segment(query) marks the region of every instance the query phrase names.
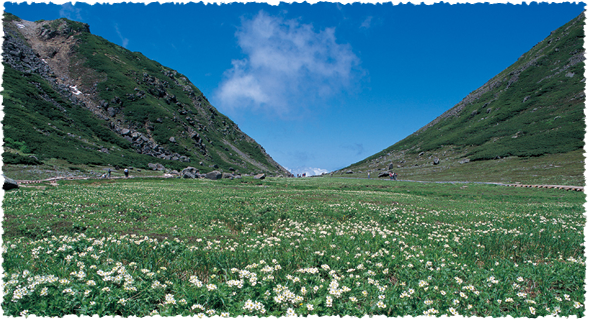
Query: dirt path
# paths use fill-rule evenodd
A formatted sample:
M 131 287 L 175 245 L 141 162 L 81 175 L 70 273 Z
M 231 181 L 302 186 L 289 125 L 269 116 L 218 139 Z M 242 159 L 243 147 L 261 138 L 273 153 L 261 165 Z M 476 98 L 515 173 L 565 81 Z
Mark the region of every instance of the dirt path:
M 28 184 L 41 183 L 46 182 L 55 183 L 59 180 L 75 180 L 102 179 L 106 180 L 123 179 L 127 179 L 124 177 L 118 177 L 120 176 L 107 178 L 97 177 L 86 177 L 78 176 L 76 177 L 57 177 L 45 179 L 33 180 L 16 180 L 18 184 Z M 139 176 L 141 177 L 129 176 L 128 178 L 166 178 L 171 178 L 175 175 L 165 174 L 158 176 Z
M 543 185 L 521 184 L 508 184 L 493 182 L 476 182 L 454 181 L 438 181 L 434 182 L 410 180 L 397 180 L 404 182 L 436 183 L 471 184 L 488 184 L 505 186 L 510 187 L 539 188 L 550 189 L 554 189 L 584 192 L 584 187 L 578 186 L 552 185 Z M 18 184 L 30 184 L 46 182 L 50 182 L 50 184 L 57 184 L 57 180 L 77 180 L 100 179 L 125 179 L 125 177 L 97 178 L 85 177 L 54 177 L 54 178 L 35 180 L 16 180 Z M 128 178 L 171 178 L 175 176 L 168 174 L 158 176 L 147 176 L 135 177 L 131 176 Z M 345 178 L 348 179 L 364 179 L 362 178 Z M 391 180 L 389 179 L 380 179 L 383 180 Z
M 522 184 L 518 183 L 514 184 L 506 184 L 498 182 L 478 182 L 456 181 L 429 181 L 407 180 L 398 180 L 396 181 L 408 182 L 431 183 L 440 183 L 463 184 L 486 184 L 513 187 L 537 188 L 554 189 L 564 190 L 579 191 L 584 192 L 584 187 L 578 186 L 555 185 L 551 185 L 537 184 L 536 185 L 530 184 Z M 345 178 L 348 179 L 368 179 L 366 178 Z M 392 180 L 390 179 L 375 179 L 378 180 Z

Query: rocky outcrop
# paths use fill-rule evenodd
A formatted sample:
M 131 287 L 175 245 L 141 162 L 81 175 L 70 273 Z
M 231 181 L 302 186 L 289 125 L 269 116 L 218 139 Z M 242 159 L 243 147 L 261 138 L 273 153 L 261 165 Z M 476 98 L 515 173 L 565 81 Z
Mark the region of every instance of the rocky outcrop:
M 217 180 L 222 178 L 222 176 L 221 172 L 217 171 L 213 171 L 208 173 L 205 175 L 205 178 L 212 180 Z
M 148 163 L 148 167 L 152 169 L 154 171 L 165 171 L 166 169 L 162 164 L 156 163 Z
M 189 178 L 191 179 L 198 178 L 199 170 L 193 167 L 188 167 L 184 169 L 183 169 L 180 174 L 182 178 Z
M 266 175 L 264 174 L 258 174 L 253 177 L 253 178 L 259 180 L 265 179 Z
M 3 190 L 7 190 L 6 191 L 19 188 L 17 181 L 9 178 L 3 175 L 4 181 L 3 186 Z
M 234 179 L 234 175 L 230 173 L 223 173 L 222 178 L 225 179 Z

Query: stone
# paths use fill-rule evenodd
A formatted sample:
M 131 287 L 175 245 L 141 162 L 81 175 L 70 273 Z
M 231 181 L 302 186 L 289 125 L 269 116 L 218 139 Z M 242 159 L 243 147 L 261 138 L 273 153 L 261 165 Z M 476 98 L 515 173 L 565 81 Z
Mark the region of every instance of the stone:
M 110 117 L 113 117 L 117 115 L 119 111 L 120 110 L 112 107 L 109 107 L 107 110 L 108 113 Z
M 344 173 L 349 174 L 353 174 L 353 171 L 352 170 L 348 170 Z
M 176 141 L 174 137 L 170 137 L 169 140 L 171 143 L 176 143 Z
M 217 171 L 213 171 L 206 174 L 206 178 L 212 180 L 217 180 L 222 178 L 222 176 L 221 172 Z
M 184 178 L 189 178 L 194 179 L 198 173 L 198 169 L 197 169 L 193 167 L 187 167 L 181 171 L 181 177 Z
M 433 165 L 438 165 L 440 162 L 439 158 L 437 157 L 435 157 L 433 161 Z
M 380 178 L 383 177 L 389 177 L 389 173 L 387 172 L 383 172 L 379 173 L 378 177 Z
M 394 167 L 393 163 L 390 163 L 388 167 L 389 170 L 392 170 Z
M 19 188 L 17 181 L 14 180 L 7 177 L 3 175 L 4 181 L 3 186 L 3 190 L 7 190 L 6 191 Z
M 234 179 L 234 175 L 230 173 L 223 173 L 222 178 L 225 179 Z
M 261 180 L 266 178 L 265 174 L 258 174 L 256 175 L 252 178 L 257 179 Z

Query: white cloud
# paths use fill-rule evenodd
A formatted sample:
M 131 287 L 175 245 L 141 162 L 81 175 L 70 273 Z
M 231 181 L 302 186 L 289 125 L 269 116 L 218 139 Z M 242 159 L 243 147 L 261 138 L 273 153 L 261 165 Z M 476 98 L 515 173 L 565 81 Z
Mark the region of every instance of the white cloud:
M 371 22 L 373 18 L 374 17 L 370 16 L 366 18 L 363 22 L 360 27 L 363 28 L 367 29 L 371 26 Z
M 224 73 L 224 79 L 215 93 L 219 108 L 229 113 L 239 110 L 261 110 L 269 114 L 286 118 L 291 118 L 311 107 L 319 100 L 327 99 L 351 87 L 360 73 L 359 60 L 348 44 L 337 44 L 333 27 L 316 32 L 312 25 L 302 24 L 295 20 L 285 20 L 279 17 L 273 17 L 261 11 L 251 20 L 243 20 L 241 28 L 236 32 L 238 43 L 247 58 L 232 61 L 233 67 Z
M 120 31 L 118 25 L 119 24 L 115 24 L 114 26 L 117 34 L 120 38 L 122 43 L 122 47 L 126 48 L 129 42 L 129 39 L 124 37 Z
M 71 20 L 77 21 L 81 21 L 82 19 L 81 12 L 81 8 L 77 8 L 71 3 L 65 3 L 62 7 L 59 12 L 60 17 L 64 17 Z
M 299 174 L 301 174 L 305 173 L 306 175 L 307 176 L 320 175 L 324 173 L 329 173 L 329 171 L 325 169 L 320 168 L 308 167 L 301 167 L 291 170 L 292 169 L 287 169 L 289 172 L 296 176 Z

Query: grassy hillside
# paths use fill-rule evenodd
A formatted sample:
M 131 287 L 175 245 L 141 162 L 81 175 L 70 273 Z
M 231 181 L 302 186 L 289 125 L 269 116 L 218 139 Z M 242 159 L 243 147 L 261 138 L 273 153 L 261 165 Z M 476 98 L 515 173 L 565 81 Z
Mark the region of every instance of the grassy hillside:
M 62 159 L 73 165 L 91 165 L 148 168 L 148 163 L 159 163 L 170 169 L 179 170 L 188 166 L 199 168 L 203 173 L 215 169 L 248 173 L 287 174 L 286 170 L 269 157 L 262 147 L 240 130 L 235 123 L 215 109 L 197 87 L 181 74 L 145 57 L 140 53 L 130 51 L 90 33 L 88 25 L 64 19 L 49 21 L 27 22 L 7 13 L 3 23 L 5 28 L 3 90 L 5 116 L 3 120 L 5 138 L 3 159 L 6 164 L 42 164 L 53 159 Z
M 567 153 L 582 162 L 585 130 L 584 113 L 585 93 L 583 32 L 584 18 L 583 14 L 557 30 L 520 57 L 518 61 L 469 95 L 459 103 L 436 119 L 411 135 L 378 153 L 352 165 L 344 170 L 361 171 L 365 176 L 367 171 L 388 170 L 391 162 L 400 173 L 408 167 L 425 167 L 433 173 L 450 164 L 470 164 L 507 158 L 538 158 Z M 480 172 L 472 166 L 461 177 L 467 178 Z M 576 167 L 575 171 L 579 181 L 583 181 L 583 167 Z M 433 165 L 434 157 L 443 160 L 437 165 Z M 455 169 L 459 174 L 462 170 Z M 531 177 L 525 179 L 536 180 Z

